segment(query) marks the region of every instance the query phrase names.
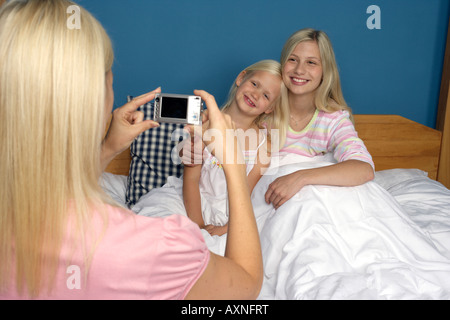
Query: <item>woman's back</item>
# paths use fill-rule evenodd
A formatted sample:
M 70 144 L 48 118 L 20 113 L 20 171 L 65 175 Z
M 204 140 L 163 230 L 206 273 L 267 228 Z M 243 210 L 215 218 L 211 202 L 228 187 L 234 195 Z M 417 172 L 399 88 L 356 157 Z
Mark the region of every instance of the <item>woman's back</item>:
M 92 223 L 93 233 L 101 236 L 98 246 L 86 233 L 86 241 L 88 250 L 94 250 L 87 277 L 85 278 L 86 269 L 82 251 L 80 247 L 73 249 L 72 243 L 80 243 L 80 239 L 74 239 L 71 235 L 75 232 L 66 232 L 67 236 L 62 245 L 60 262 L 55 279 L 54 288 L 49 295 L 46 290 L 42 290 L 37 299 L 183 299 L 207 266 L 209 259 L 209 252 L 198 227 L 187 218 L 176 214 L 166 218 L 152 218 L 137 216 L 127 210 L 105 205 L 108 223 L 103 235 L 103 218 L 99 211 L 95 211 Z M 13 281 L 10 288 L 4 293 L 0 293 L 0 299 L 17 299 L 29 297 L 18 295 Z

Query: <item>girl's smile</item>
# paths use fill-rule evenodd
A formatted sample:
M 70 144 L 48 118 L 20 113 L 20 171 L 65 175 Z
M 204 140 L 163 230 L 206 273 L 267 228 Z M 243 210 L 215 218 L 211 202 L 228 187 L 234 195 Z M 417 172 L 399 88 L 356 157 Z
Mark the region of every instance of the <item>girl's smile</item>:
M 246 95 L 244 95 L 244 100 L 248 106 L 253 107 L 251 108 L 256 108 L 255 102 L 254 104 L 253 101 Z
M 295 77 L 291 77 L 291 80 L 294 85 L 302 86 L 306 84 L 309 80 L 299 78 Z

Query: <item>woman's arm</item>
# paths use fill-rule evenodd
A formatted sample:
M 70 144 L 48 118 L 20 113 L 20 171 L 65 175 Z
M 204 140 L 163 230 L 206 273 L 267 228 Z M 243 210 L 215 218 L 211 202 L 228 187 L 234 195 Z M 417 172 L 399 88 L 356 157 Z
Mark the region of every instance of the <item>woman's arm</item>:
M 310 169 L 300 170 L 274 180 L 269 186 L 264 198 L 268 204 L 272 203 L 275 208 L 278 208 L 288 200 L 306 185 L 319 185 L 342 186 L 357 186 L 372 180 L 374 177 L 373 167 L 368 163 L 357 160 L 348 160 L 333 165 Z
M 211 253 L 210 260 L 206 269 L 202 275 L 187 295 L 185 299 L 254 299 L 258 296 L 262 283 L 262 260 L 259 239 L 253 212 L 251 205 L 245 172 L 245 167 L 240 167 L 230 168 L 226 174 L 228 187 L 230 207 L 230 213 L 226 249 L 224 257 Z
M 184 167 L 183 178 L 183 199 L 186 210 L 188 217 L 202 228 L 205 228 L 204 221 L 202 216 L 201 203 L 201 199 L 199 187 L 199 184 L 201 172 L 201 165 L 197 165 L 189 167 L 188 166 Z
M 251 202 L 245 167 L 242 160 L 242 153 L 233 134 L 234 141 L 228 141 L 219 147 L 219 139 L 215 139 L 214 146 L 221 151 L 223 158 L 217 158 L 222 164 L 226 176 L 229 200 L 229 219 L 226 249 L 224 258 L 212 253 L 207 268 L 189 292 L 186 299 L 255 299 L 260 291 L 263 277 L 262 266 L 262 257 L 258 231 Z M 217 106 L 214 97 L 203 91 L 195 91 L 206 103 L 209 112 L 210 128 L 217 130 L 222 133 L 222 137 L 226 137 L 226 130 L 235 129 L 230 117 L 221 113 Z M 223 159 L 229 159 L 228 155 L 233 155 L 233 161 L 224 163 Z

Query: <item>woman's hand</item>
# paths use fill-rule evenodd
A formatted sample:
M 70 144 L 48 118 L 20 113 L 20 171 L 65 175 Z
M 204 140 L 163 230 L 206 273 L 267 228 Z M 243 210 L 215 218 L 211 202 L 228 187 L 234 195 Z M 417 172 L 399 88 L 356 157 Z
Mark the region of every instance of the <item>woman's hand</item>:
M 138 107 L 154 99 L 156 93 L 161 92 L 160 88 L 155 90 L 135 98 L 123 106 L 114 110 L 112 115 L 112 119 L 107 133 L 102 144 L 102 150 L 101 157 L 102 167 L 105 168 L 114 157 L 128 148 L 136 137 L 143 132 L 151 128 L 160 126 L 157 122 L 150 120 L 144 120 L 144 113 L 137 111 Z
M 214 96 L 202 90 L 195 90 L 194 93 L 200 96 L 207 106 L 206 119 L 202 126 L 202 139 L 208 149 L 219 161 L 224 166 L 232 164 L 244 164 L 242 152 L 235 134 L 234 133 L 236 127 L 230 116 L 221 112 L 216 103 Z M 199 130 L 195 127 L 194 133 L 199 136 Z

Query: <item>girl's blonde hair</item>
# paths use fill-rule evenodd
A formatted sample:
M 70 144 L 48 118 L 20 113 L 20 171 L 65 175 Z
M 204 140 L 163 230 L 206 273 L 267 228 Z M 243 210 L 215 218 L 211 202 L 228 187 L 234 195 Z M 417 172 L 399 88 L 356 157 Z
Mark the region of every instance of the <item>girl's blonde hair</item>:
M 273 103 L 273 110 L 270 114 L 263 113 L 254 120 L 254 124 L 260 128 L 267 128 L 268 132 L 268 139 L 271 139 L 271 131 L 274 129 L 278 130 L 279 138 L 279 148 L 283 147 L 286 136 L 286 130 L 284 124 L 289 120 L 289 113 L 288 104 L 282 102 L 287 101 L 287 90 L 282 80 L 280 82 L 280 94 Z M 268 72 L 281 78 L 281 65 L 277 61 L 268 59 L 260 61 L 244 69 L 241 73 L 245 72 L 242 82 L 247 80 L 256 72 L 261 71 Z M 236 79 L 230 89 L 227 102 L 222 106 L 222 110 L 225 110 L 230 107 L 235 98 L 237 89 Z
M 68 8 L 76 4 L 66 0 L 41 0 L 17 1 L 13 0 L 3 5 L 0 11 L 0 148 L 2 157 L 0 168 L 0 290 L 7 290 L 14 280 L 20 294 L 26 294 L 31 297 L 38 296 L 43 288 L 51 289 L 60 258 L 59 251 L 69 229 L 75 232 L 77 245 L 84 242 L 84 234 L 89 231 L 90 219 L 89 213 L 93 205 L 109 201 L 97 183 L 101 173 L 100 160 L 100 147 L 105 125 L 105 74 L 112 68 L 113 52 L 110 40 L 99 22 L 83 8 L 77 6 L 81 23 L 78 28 L 69 28 L 68 19 L 75 12 Z M 74 226 L 74 230 L 68 228 L 69 222 Z
M 315 105 L 317 109 L 327 112 L 332 112 L 341 110 L 345 110 L 352 114 L 350 108 L 345 101 L 342 92 L 339 74 L 334 52 L 330 39 L 325 32 L 308 28 L 296 32 L 288 39 L 283 48 L 280 61 L 283 69 L 289 57 L 298 44 L 305 41 L 313 41 L 318 44 L 322 66 L 322 81 L 317 90 L 315 97 Z

